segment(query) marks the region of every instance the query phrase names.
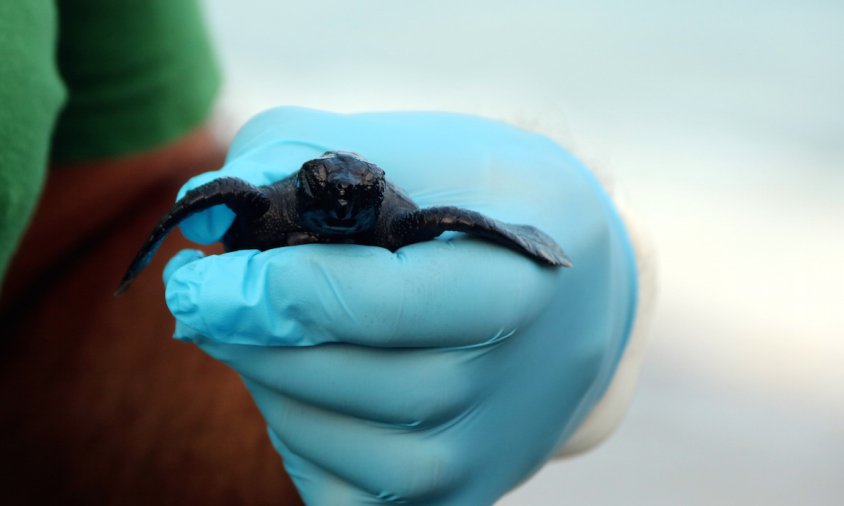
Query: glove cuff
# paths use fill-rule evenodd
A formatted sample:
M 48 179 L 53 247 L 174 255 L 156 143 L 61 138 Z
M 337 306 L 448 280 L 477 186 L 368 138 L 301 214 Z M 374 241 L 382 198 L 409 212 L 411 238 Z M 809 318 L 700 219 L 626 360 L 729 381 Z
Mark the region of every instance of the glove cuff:
M 649 234 L 632 215 L 629 209 L 614 191 L 613 199 L 628 233 L 634 252 L 638 277 L 638 301 L 632 329 L 626 346 L 610 384 L 600 400 L 573 434 L 552 457 L 556 459 L 582 453 L 593 448 L 608 438 L 621 422 L 631 403 L 645 351 L 655 304 L 657 279 L 655 251 Z

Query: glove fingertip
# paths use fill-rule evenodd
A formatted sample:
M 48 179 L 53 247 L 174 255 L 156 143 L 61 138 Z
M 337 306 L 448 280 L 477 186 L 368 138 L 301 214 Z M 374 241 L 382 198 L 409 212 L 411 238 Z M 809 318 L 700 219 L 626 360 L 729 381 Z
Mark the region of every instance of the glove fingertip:
M 194 242 L 202 244 L 210 244 L 219 241 L 234 219 L 234 213 L 223 205 L 219 205 L 185 218 L 178 226 L 185 237 Z M 182 186 L 177 195 L 177 201 L 183 198 L 188 192 L 224 175 L 219 171 L 210 171 L 193 177 Z
M 172 337 L 177 340 L 185 342 L 198 343 L 198 342 L 202 335 L 195 329 L 177 320 L 176 321 L 176 325 Z
M 232 211 L 223 205 L 219 205 L 185 219 L 180 223 L 179 227 L 185 237 L 194 242 L 201 244 L 211 244 L 220 241 L 225 232 L 234 221 L 235 215 Z
M 204 257 L 204 253 L 202 251 L 195 249 L 185 249 L 180 251 L 169 260 L 163 271 L 162 277 L 165 284 L 165 286 L 175 272 L 182 267 L 192 262 L 200 259 Z
M 168 278 L 166 284 L 165 297 L 165 301 L 169 309 L 173 315 L 178 320 L 189 318 L 197 313 L 198 280 L 197 269 L 201 262 L 192 261 L 183 265 L 179 268 L 175 268 Z M 184 257 L 180 258 L 179 260 L 191 255 L 191 253 L 185 253 Z

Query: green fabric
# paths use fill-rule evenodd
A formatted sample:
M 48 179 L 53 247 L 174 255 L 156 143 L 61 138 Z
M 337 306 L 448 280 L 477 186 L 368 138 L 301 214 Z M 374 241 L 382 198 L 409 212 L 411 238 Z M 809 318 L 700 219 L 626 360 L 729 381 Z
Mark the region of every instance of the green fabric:
M 199 126 L 210 112 L 220 81 L 197 0 L 0 0 L 0 283 L 31 214 L 42 186 L 48 162 L 76 162 L 118 157 L 166 145 Z
M 104 158 L 146 150 L 174 139 L 194 128 L 207 117 L 219 84 L 219 77 L 197 2 L 192 0 L 60 0 L 59 5 L 61 24 L 59 63 L 62 76 L 69 90 L 69 101 L 60 118 L 53 142 L 53 160 L 62 162 Z
M 64 91 L 55 64 L 56 29 L 57 25 L 55 7 L 52 1 L 44 0 L 11 1 L 2 0 L 0 4 L 0 280 L 27 224 L 44 181 L 48 156 L 50 135 L 64 96 Z

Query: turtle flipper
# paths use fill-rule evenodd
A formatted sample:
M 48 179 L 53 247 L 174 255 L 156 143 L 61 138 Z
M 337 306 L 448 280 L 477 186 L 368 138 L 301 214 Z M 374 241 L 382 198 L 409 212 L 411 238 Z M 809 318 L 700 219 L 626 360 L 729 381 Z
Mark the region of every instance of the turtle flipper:
M 189 216 L 217 205 L 223 204 L 239 215 L 247 213 L 258 217 L 269 210 L 271 203 L 259 188 L 238 178 L 225 177 L 216 179 L 187 192 L 183 198 L 179 200 L 154 228 L 149 237 L 130 264 L 115 294 L 119 296 L 125 291 L 140 272 L 151 260 L 162 241 L 173 228 Z
M 456 207 L 446 206 L 420 209 L 411 212 L 398 220 L 393 232 L 407 244 L 432 239 L 447 231 L 457 231 L 479 236 L 505 246 L 529 257 L 542 264 L 560 267 L 571 267 L 572 263 L 559 245 L 549 236 L 535 227 L 528 225 L 509 224 L 486 216 L 477 212 Z

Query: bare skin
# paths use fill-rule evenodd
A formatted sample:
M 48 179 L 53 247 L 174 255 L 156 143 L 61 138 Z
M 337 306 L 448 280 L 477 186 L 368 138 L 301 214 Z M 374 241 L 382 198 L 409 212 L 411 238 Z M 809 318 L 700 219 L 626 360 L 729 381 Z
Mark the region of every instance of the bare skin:
M 164 304 L 160 276 L 145 276 L 121 299 L 110 296 L 138 242 L 151 223 L 168 210 L 180 185 L 191 175 L 221 165 L 224 152 L 203 129 L 174 144 L 144 155 L 52 169 L 38 210 L 10 270 L 0 301 L 0 324 L 5 342 L 0 357 L 0 480 L 4 504 L 302 504 L 268 440 L 264 423 L 237 374 L 189 345 L 170 339 L 174 324 Z M 151 271 L 161 272 L 166 259 L 188 243 L 174 237 L 153 261 Z

